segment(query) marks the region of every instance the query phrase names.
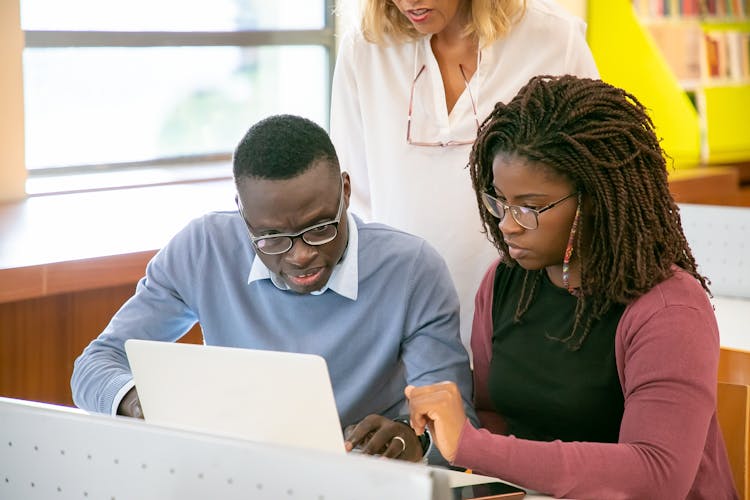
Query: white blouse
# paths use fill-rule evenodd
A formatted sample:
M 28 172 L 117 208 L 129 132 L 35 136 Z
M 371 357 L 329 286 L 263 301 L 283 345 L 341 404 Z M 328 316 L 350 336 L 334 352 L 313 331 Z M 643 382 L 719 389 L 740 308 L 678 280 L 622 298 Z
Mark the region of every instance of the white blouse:
M 598 79 L 598 72 L 585 38 L 585 24 L 550 0 L 528 0 L 526 14 L 506 37 L 482 48 L 477 69 L 469 81 L 470 93 L 464 91 L 448 114 L 441 75 L 427 35 L 414 42 L 390 44 L 384 47 L 367 42 L 359 31 L 350 32 L 342 38 L 334 74 L 331 104 L 331 135 L 343 170 L 350 172 L 352 183 L 351 210 L 366 219 L 385 223 L 421 236 L 433 244 L 446 260 L 457 288 L 461 305 L 461 336 L 468 349 L 475 294 L 484 273 L 498 253 L 482 233 L 483 228 L 467 165 L 471 146 L 417 146 L 407 143 L 407 119 L 412 82 L 423 64 L 425 69 L 414 84 L 411 136 L 412 142 L 440 142 L 473 140 L 476 136 L 476 120 L 482 121 L 498 101 L 508 102 L 532 76 L 542 74 L 556 75 L 571 74 Z M 475 116 L 472 98 L 477 109 Z

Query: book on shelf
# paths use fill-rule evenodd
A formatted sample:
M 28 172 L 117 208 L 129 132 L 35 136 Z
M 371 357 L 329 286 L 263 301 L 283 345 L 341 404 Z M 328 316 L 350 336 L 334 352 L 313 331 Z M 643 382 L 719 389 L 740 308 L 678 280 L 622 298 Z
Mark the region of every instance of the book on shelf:
M 711 16 L 721 18 L 727 17 L 732 18 L 745 18 L 748 10 L 748 0 L 701 0 L 699 4 L 699 11 L 702 16 Z
M 704 80 L 716 79 L 729 82 L 744 83 L 750 81 L 750 32 L 743 32 L 736 30 L 714 30 L 703 33 L 701 51 L 701 75 Z
M 698 22 L 684 23 L 653 23 L 648 25 L 648 30 L 660 51 L 664 56 L 677 79 L 683 81 L 698 80 L 702 77 L 701 47 L 703 32 Z
M 743 52 L 742 50 L 743 40 L 748 34 L 737 31 L 726 31 L 727 47 L 727 60 L 728 78 L 731 80 L 738 81 L 750 77 L 742 68 L 748 65 L 742 63 Z
M 699 17 L 734 18 L 747 18 L 749 0 L 633 0 L 633 4 L 639 16 L 643 18 L 678 17 Z
M 718 78 L 720 73 L 719 68 L 719 52 L 718 41 L 707 33 L 704 33 L 702 39 L 700 55 L 701 57 L 701 75 L 704 80 L 707 80 L 711 78 Z
M 679 81 L 693 81 L 702 80 L 706 83 L 716 80 L 733 83 L 750 83 L 750 74 L 748 70 L 750 63 L 750 31 L 704 28 L 697 21 L 687 22 L 678 23 L 670 22 L 647 24 L 648 31 L 672 71 Z
M 687 168 L 704 163 L 721 163 L 750 160 L 750 136 L 747 128 L 750 105 L 750 20 L 747 0 L 637 0 L 588 0 L 589 27 L 588 40 L 603 79 L 630 90 L 648 107 L 664 148 L 680 168 Z M 636 64 L 623 64 L 628 59 Z
M 632 0 L 631 5 L 675 76 L 686 88 L 693 88 L 697 85 L 749 84 L 750 80 L 748 69 L 750 65 L 750 20 L 747 16 L 747 5 L 750 0 Z

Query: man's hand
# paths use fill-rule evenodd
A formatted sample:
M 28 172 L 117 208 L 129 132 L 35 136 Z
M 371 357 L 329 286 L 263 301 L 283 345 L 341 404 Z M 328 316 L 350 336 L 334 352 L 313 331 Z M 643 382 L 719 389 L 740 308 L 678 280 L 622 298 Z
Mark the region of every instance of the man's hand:
M 349 426 L 345 431 L 345 442 L 346 450 L 350 451 L 357 446 L 363 453 L 416 462 L 422 459 L 422 446 L 419 439 L 412 428 L 403 423 L 395 421 L 379 415 L 371 414 L 355 425 Z
M 433 441 L 445 459 L 452 463 L 457 451 L 460 434 L 464 424 L 467 420 L 460 392 L 454 382 L 444 382 L 420 387 L 407 386 L 404 393 L 409 401 L 411 425 L 419 435 L 428 427 Z
M 143 419 L 143 413 L 137 393 L 136 387 L 132 387 L 125 395 L 118 406 L 117 415 L 121 415 Z

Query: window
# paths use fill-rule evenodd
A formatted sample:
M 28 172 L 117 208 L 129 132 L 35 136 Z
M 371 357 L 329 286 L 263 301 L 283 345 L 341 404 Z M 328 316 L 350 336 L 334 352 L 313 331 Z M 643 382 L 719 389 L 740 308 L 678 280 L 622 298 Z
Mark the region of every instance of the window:
M 103 2 L 96 0 L 21 0 L 22 27 L 25 33 L 24 70 L 26 161 L 29 172 L 28 193 L 98 188 L 107 185 L 138 185 L 198 178 L 231 176 L 230 153 L 251 123 L 273 113 L 291 113 L 305 116 L 327 127 L 331 76 L 334 60 L 333 0 L 114 0 Z

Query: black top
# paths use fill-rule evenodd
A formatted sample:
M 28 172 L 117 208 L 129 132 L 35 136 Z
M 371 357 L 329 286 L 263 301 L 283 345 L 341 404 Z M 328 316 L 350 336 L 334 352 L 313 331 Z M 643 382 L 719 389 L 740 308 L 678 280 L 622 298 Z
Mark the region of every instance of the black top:
M 513 322 L 521 291 L 525 270 L 518 266 L 511 268 L 499 263 L 494 284 L 493 315 L 493 343 L 488 385 L 492 403 L 508 424 L 508 433 L 520 438 L 547 441 L 558 439 L 564 441 L 617 442 L 623 411 L 623 395 L 616 368 L 614 347 L 615 331 L 625 306 L 616 304 L 600 321 L 596 322 L 579 350 L 572 351 L 566 343 L 554 339 L 563 339 L 570 335 L 575 319 L 576 298 L 565 290 L 553 285 L 543 270 L 534 299 L 518 325 Z

